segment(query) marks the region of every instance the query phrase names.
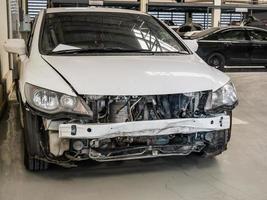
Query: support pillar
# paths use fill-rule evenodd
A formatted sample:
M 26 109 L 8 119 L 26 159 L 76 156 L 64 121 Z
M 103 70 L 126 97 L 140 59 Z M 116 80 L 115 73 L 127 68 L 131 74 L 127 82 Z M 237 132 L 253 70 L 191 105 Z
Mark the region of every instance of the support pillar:
M 12 80 L 9 77 L 10 72 L 9 69 L 9 64 L 8 55 L 5 51 L 3 47 L 4 42 L 8 39 L 8 20 L 7 5 L 7 1 L 5 0 L 0 0 L 0 28 L 1 26 L 0 33 L 0 117 L 3 112 L 4 108 L 5 110 L 7 99 L 7 94 L 6 96 L 7 87 L 6 82 L 7 84 L 8 80 Z
M 140 0 L 140 10 L 141 12 L 145 12 L 145 14 L 148 10 L 148 1 L 150 0 Z
M 221 12 L 221 8 L 216 8 L 218 7 L 212 9 L 212 26 L 214 27 L 218 27 L 220 24 Z M 221 6 L 221 0 L 214 0 L 214 6 Z
M 192 14 L 192 12 L 187 12 L 185 16 L 185 23 L 192 23 L 193 19 Z

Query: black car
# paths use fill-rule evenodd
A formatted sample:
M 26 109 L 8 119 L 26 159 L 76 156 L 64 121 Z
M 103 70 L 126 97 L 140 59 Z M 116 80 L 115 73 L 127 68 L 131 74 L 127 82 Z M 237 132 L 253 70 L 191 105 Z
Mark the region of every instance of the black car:
M 184 39 L 188 39 L 192 36 L 185 36 L 186 33 L 196 31 L 202 31 L 204 30 L 202 26 L 202 25 L 196 23 L 190 22 L 192 23 L 187 23 L 180 26 L 178 30 L 176 31 L 180 37 L 181 36 Z
M 197 54 L 210 65 L 223 70 L 225 66 L 250 66 L 248 65 L 255 66 L 267 66 L 267 31 L 263 29 L 252 27 L 228 27 L 224 28 L 211 28 L 197 34 L 191 39 L 197 39 L 199 47 L 198 46 Z
M 247 18 L 243 20 L 241 24 L 245 26 L 258 27 L 258 28 L 267 29 L 266 22 L 266 21 L 258 19 L 257 18 L 253 16 L 251 16 L 247 17 Z

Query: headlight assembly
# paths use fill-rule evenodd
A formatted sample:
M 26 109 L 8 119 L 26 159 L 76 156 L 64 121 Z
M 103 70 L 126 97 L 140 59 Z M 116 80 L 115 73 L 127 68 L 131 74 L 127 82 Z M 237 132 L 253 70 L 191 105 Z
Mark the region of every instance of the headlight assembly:
M 38 110 L 49 114 L 64 113 L 64 112 L 85 115 L 89 115 L 91 114 L 91 110 L 86 105 L 81 98 L 67 95 L 46 89 L 42 88 L 26 83 L 25 86 L 25 93 L 26 99 L 29 105 L 34 108 Z
M 236 90 L 232 82 L 228 82 L 228 83 L 219 89 L 212 93 L 212 95 L 210 95 L 209 99 L 207 102 L 205 109 L 207 111 L 215 110 L 220 109 L 224 109 L 226 110 L 233 109 L 236 104 L 238 101 Z

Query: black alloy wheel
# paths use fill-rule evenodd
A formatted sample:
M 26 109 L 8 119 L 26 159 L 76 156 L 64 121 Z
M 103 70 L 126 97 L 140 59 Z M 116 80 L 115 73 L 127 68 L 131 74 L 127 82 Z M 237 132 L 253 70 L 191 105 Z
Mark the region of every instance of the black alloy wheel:
M 207 62 L 208 64 L 213 67 L 219 70 L 224 71 L 225 69 L 225 58 L 222 54 L 218 53 L 213 53 L 208 57 Z

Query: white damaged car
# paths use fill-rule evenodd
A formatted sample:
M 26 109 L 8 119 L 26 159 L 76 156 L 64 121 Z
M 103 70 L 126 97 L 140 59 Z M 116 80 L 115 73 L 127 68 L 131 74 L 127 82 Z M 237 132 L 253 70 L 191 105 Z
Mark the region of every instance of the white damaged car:
M 16 39 L 9 39 L 4 46 L 8 52 L 18 54 L 21 61 L 21 66 L 19 70 L 19 77 L 16 83 L 20 105 L 22 124 L 24 128 L 25 156 L 25 165 L 27 169 L 34 171 L 47 169 L 49 164 L 55 164 L 67 167 L 75 167 L 78 161 L 90 159 L 101 162 L 110 161 L 188 155 L 195 152 L 205 156 L 215 156 L 226 150 L 231 133 L 231 112 L 236 106 L 238 101 L 235 89 L 228 76 L 217 70 L 210 67 L 186 46 L 178 35 L 157 19 L 147 14 L 135 11 L 103 8 L 51 8 L 41 12 L 34 22 L 32 33 L 26 46 L 24 40 Z

